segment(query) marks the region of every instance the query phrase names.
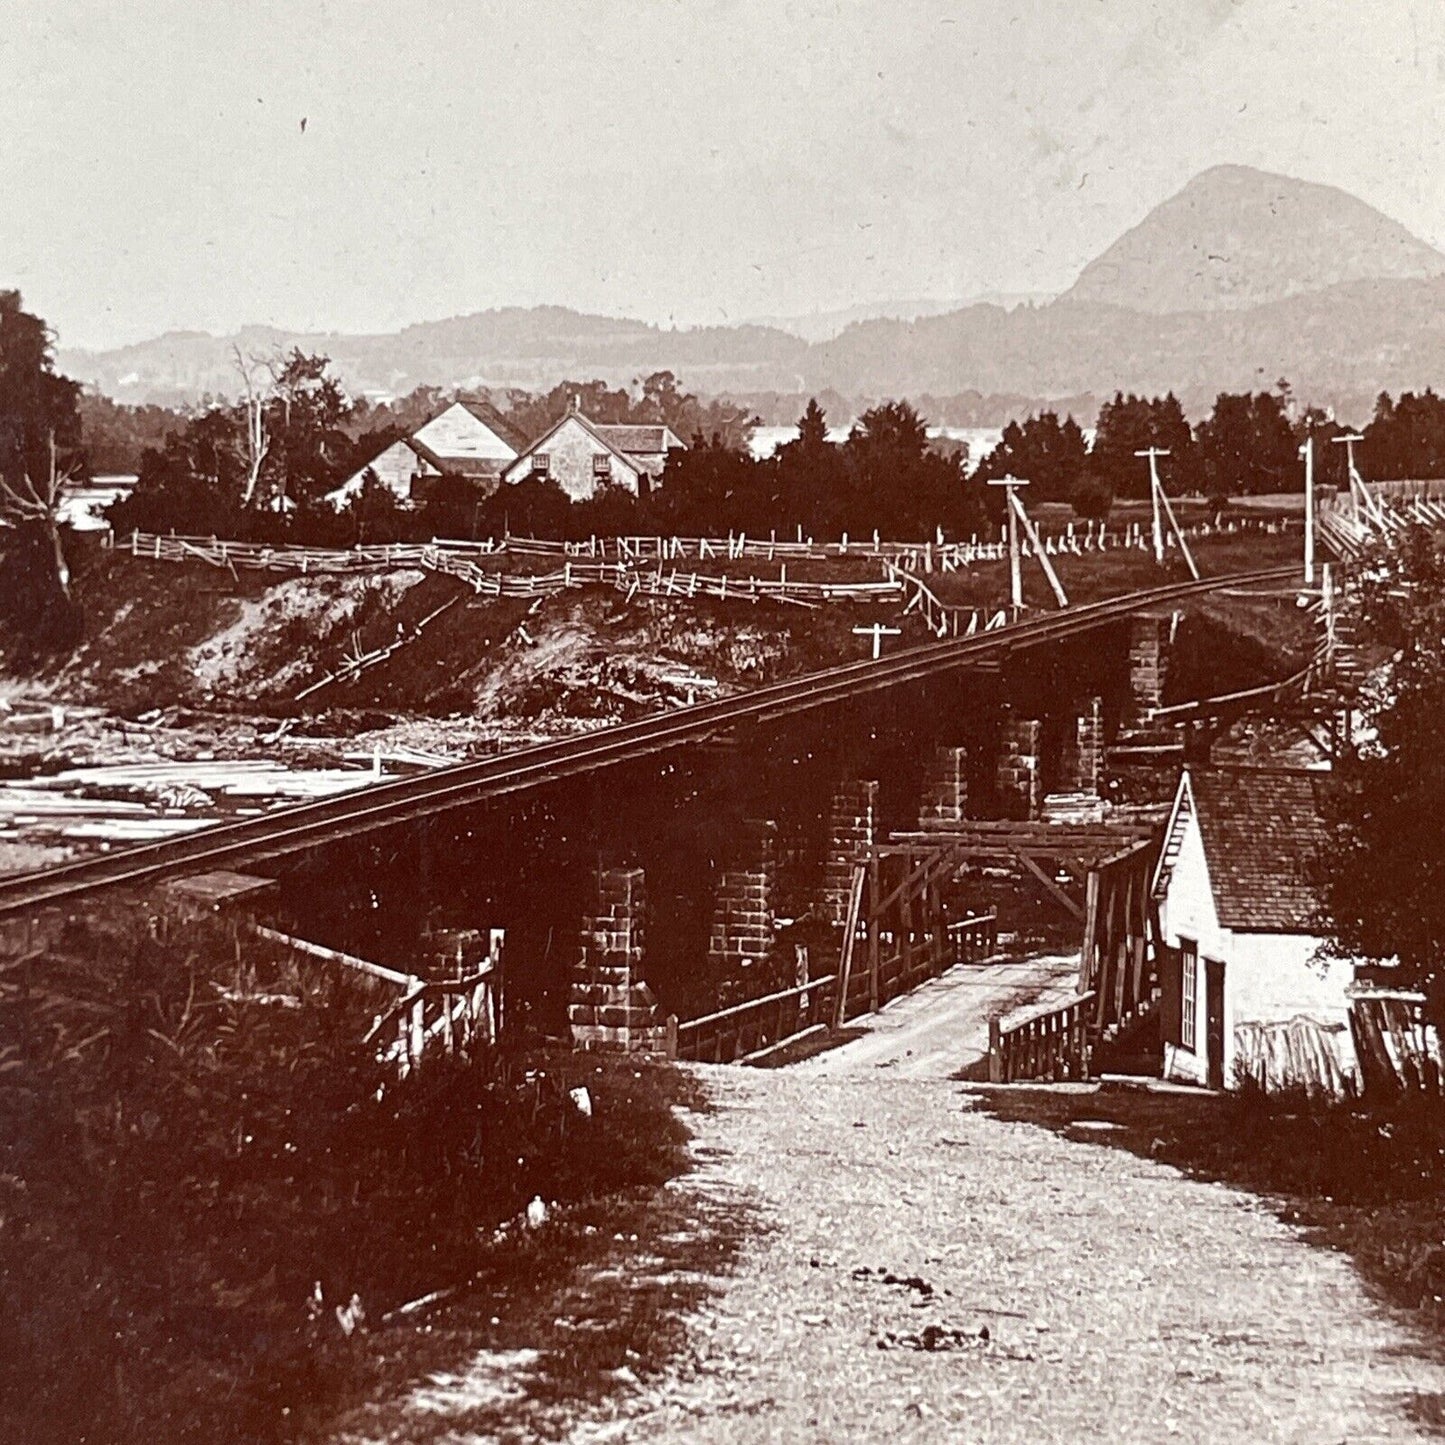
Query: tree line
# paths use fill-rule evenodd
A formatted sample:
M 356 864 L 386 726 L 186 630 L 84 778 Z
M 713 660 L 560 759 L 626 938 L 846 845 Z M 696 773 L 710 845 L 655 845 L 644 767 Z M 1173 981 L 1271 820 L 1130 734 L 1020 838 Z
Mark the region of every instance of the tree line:
M 292 352 L 261 358 L 235 355 L 239 396 L 209 399 L 185 413 L 115 404 L 54 371 L 52 333 L 13 290 L 0 292 L 0 518 L 6 522 L 6 553 L 30 538 L 25 586 L 6 587 L 0 615 L 23 593 L 31 614 L 65 600 L 67 576 L 56 506 L 65 481 L 134 464 L 139 480 L 132 494 L 110 510 L 114 528 L 336 545 L 440 535 L 483 536 L 525 532 L 562 537 L 614 532 L 798 534 L 815 537 L 968 535 L 998 522 L 1002 504 L 988 482 L 1010 474 L 1030 480 L 1030 502 L 1064 502 L 1081 516 L 1104 517 L 1115 499 L 1147 496 L 1148 467 L 1135 453 L 1152 446 L 1166 452 L 1159 469 L 1170 492 L 1226 499 L 1301 488 L 1300 444 L 1314 437 L 1318 481 L 1344 484 L 1343 425 L 1317 408 L 1299 408 L 1285 381 L 1264 392 L 1219 394 L 1210 414 L 1192 425 L 1177 398 L 1117 394 L 1101 408 L 1091 437 L 1072 414 L 1047 409 L 1013 421 L 970 476 L 965 445 L 930 437 L 926 415 L 906 401 L 883 401 L 857 417 L 843 441 L 830 441 L 824 407 L 812 400 L 798 421 L 798 434 L 767 458 L 753 458 L 747 445 L 758 418 L 734 401 L 694 397 L 667 371 L 621 389 L 597 380 L 565 381 L 545 393 L 491 392 L 488 399 L 518 434 L 534 437 L 563 415 L 575 398 L 592 419 L 605 423 L 664 423 L 689 443 L 646 496 L 611 487 L 575 504 L 554 483 L 532 480 L 485 495 L 466 478 L 444 477 L 416 510 L 372 478 L 339 512 L 326 498 L 339 484 L 454 400 L 457 393 L 427 386 L 385 403 L 349 397 L 323 356 Z M 1445 476 L 1445 398 L 1430 389 L 1379 398 L 1357 454 L 1362 470 L 1371 478 Z

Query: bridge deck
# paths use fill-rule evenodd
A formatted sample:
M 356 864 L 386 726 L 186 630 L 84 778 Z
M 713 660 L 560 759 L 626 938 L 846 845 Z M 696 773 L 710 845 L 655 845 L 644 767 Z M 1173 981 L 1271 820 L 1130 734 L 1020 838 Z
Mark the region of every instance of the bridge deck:
M 793 1071 L 816 1077 L 872 1076 L 875 1070 L 887 1070 L 890 1077 L 945 1079 L 987 1055 L 989 1016 L 1061 1002 L 1076 992 L 1080 959 L 1075 955 L 1048 955 L 976 965 L 960 964 L 890 1003 L 877 1013 L 859 1018 L 848 1026 L 864 1028 L 862 1036 L 791 1066 Z

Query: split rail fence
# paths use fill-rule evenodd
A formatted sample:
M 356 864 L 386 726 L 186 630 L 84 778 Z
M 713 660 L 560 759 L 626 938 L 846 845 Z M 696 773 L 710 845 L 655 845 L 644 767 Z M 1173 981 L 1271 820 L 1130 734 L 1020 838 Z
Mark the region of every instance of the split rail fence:
M 576 563 L 609 564 L 633 574 L 641 563 L 660 564 L 687 560 L 766 561 L 869 561 L 908 573 L 950 572 L 981 562 L 999 562 L 1008 558 L 1007 531 L 1001 528 L 997 535 L 974 534 L 966 541 L 889 542 L 876 538 L 820 542 L 753 538 L 740 534 L 724 537 L 597 537 L 573 541 L 508 536 L 500 540 L 435 539 L 426 543 L 391 543 L 332 548 L 242 542 L 217 538 L 133 532 L 125 539 L 106 534 L 107 545 L 153 561 L 200 561 L 223 567 L 311 573 L 360 573 L 401 566 L 418 566 L 453 571 L 440 557 L 466 563 L 504 555 L 548 557 Z M 1038 534 L 1041 547 L 1025 536 L 1019 546 L 1026 559 L 1040 550 L 1050 557 L 1153 548 L 1148 527 L 1139 521 L 1116 525 L 1068 522 L 1062 531 Z M 1195 523 L 1180 528 L 1185 537 L 1229 536 L 1247 532 L 1275 534 L 1301 528 L 1299 519 L 1270 517 Z M 1445 511 L 1436 500 L 1411 494 L 1411 504 Z M 1167 545 L 1178 545 L 1171 533 Z

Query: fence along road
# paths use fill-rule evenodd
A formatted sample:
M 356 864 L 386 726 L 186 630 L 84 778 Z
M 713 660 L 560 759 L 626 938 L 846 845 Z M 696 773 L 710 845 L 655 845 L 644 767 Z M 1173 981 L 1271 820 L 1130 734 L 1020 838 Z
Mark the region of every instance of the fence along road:
M 1117 621 L 1136 611 L 1216 590 L 1286 582 L 1299 575 L 1293 565 L 1172 584 L 1030 618 L 994 631 L 924 644 L 880 659 L 845 664 L 766 686 L 736 697 L 707 702 L 479 762 L 459 764 L 421 776 L 379 784 L 348 796 L 302 805 L 10 879 L 0 882 L 0 917 L 110 886 L 155 882 L 209 868 L 262 862 L 436 812 L 531 788 L 701 741 L 741 722 L 763 720 L 845 703 L 853 698 L 956 669 L 995 662 L 1016 650 L 1054 641 Z

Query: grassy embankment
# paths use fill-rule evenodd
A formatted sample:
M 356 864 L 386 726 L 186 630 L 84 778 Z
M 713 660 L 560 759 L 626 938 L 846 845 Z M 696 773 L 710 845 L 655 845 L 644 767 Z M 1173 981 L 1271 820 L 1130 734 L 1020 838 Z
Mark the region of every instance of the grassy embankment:
M 478 1066 L 440 1065 L 399 1082 L 360 1039 L 385 1002 L 333 971 L 258 952 L 217 924 L 156 926 L 145 907 L 110 906 L 8 941 L 0 968 L 0 1439 L 20 1441 L 279 1441 L 320 1436 L 341 1412 L 396 1394 L 427 1371 L 462 1368 L 479 1346 L 540 1348 L 527 1388 L 538 1399 L 590 1397 L 617 1387 L 611 1372 L 624 1364 L 643 1378 L 676 1348 L 687 1291 L 579 1284 L 579 1271 L 648 1250 L 727 1258 L 731 1224 L 690 1220 L 678 1194 L 659 1187 L 686 1167 L 686 1130 L 674 1109 L 699 1103 L 685 1076 L 669 1069 L 535 1048 Z M 598 1325 L 581 1341 L 560 1338 L 561 1301 L 582 1292 Z M 534 1194 L 556 1203 L 542 1229 L 522 1228 L 518 1217 Z M 395 1316 L 402 1304 L 447 1288 L 457 1292 L 433 1308 Z M 347 1335 L 337 1311 L 358 1296 L 367 1322 Z M 590 1117 L 568 1095 L 580 1085 L 590 1090 Z

